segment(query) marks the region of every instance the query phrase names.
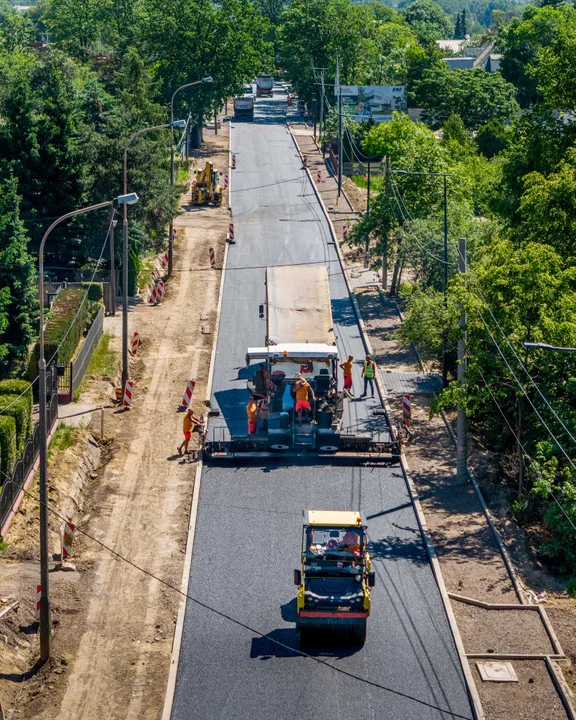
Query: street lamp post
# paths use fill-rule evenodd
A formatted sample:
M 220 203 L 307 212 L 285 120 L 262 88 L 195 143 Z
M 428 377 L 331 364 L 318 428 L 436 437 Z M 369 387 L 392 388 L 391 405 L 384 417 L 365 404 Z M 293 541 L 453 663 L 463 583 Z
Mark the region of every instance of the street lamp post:
M 171 136 L 171 154 L 170 177 L 171 188 L 173 188 L 175 183 L 174 174 L 175 157 L 174 138 L 174 101 L 177 94 L 182 90 L 203 83 L 210 83 L 214 80 L 209 76 L 200 80 L 185 84 L 177 88 L 173 94 L 171 99 L 170 106 Z M 169 230 L 168 268 L 168 275 L 172 275 L 173 265 L 173 221 L 171 218 Z
M 122 378 L 121 383 L 123 393 L 129 376 L 128 366 L 128 227 L 127 204 L 124 204 L 123 211 L 123 272 L 122 283 L 123 287 L 122 344 Z M 127 169 L 128 151 L 129 147 L 134 140 L 141 135 L 148 132 L 175 126 L 178 127 L 183 127 L 187 124 L 185 120 L 181 120 L 173 121 L 172 118 L 170 123 L 144 128 L 132 134 L 128 140 L 124 150 L 123 159 L 123 194 L 127 195 Z
M 524 346 L 527 348 L 533 348 L 551 351 L 564 352 L 576 352 L 576 348 L 554 346 L 549 344 L 538 342 L 524 342 Z
M 54 228 L 64 221 L 72 217 L 101 209 L 107 207 L 113 207 L 113 201 L 106 201 L 97 204 L 70 212 L 60 217 L 49 226 L 42 239 L 39 251 L 39 273 L 40 323 L 39 346 L 39 435 L 40 477 L 39 484 L 40 506 L 40 555 L 41 577 L 40 624 L 40 660 L 43 664 L 51 657 L 51 616 L 49 594 L 49 558 L 48 525 L 48 486 L 47 467 L 46 368 L 44 341 L 44 250 L 47 239 Z M 117 201 L 119 205 L 136 202 L 138 198 L 135 194 L 118 196 Z

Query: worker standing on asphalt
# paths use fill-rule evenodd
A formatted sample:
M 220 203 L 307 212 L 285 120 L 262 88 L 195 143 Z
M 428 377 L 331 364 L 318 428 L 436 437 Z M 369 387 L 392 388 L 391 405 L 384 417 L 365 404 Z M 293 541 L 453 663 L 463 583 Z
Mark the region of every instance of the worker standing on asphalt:
M 343 369 L 344 381 L 344 386 L 343 384 L 344 393 L 348 395 L 349 398 L 353 397 L 352 386 L 352 372 L 353 356 L 349 355 L 347 361 L 343 362 L 339 367 Z
M 303 410 L 311 411 L 312 409 L 309 400 L 309 393 L 313 400 L 316 400 L 314 393 L 308 382 L 298 373 L 296 375 L 297 381 L 295 386 L 296 388 L 296 399 L 295 410 L 298 416 L 298 422 L 302 424 L 302 416 Z
M 362 372 L 362 376 L 364 379 L 364 391 L 360 397 L 362 398 L 366 397 L 367 393 L 367 388 L 370 384 L 371 392 L 371 397 L 374 398 L 374 386 L 375 364 L 371 359 L 369 355 L 366 356 Z
M 258 412 L 258 408 L 255 400 L 253 396 L 251 395 L 246 407 L 246 411 L 248 419 L 248 435 L 256 433 L 257 428 Z

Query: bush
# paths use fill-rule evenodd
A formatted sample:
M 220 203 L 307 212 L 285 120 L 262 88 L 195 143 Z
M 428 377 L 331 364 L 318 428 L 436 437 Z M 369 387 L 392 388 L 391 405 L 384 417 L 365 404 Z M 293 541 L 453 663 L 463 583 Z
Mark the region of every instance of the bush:
M 0 417 L 5 416 L 14 418 L 16 429 L 16 449 L 18 454 L 23 453 L 25 443 L 32 431 L 32 417 L 31 406 L 29 400 L 26 396 L 19 397 L 15 395 L 0 395 Z
M 93 317 L 93 304 L 88 298 L 84 287 L 70 287 L 61 291 L 55 299 L 51 312 L 46 324 L 45 335 L 45 357 L 48 362 L 57 351 L 57 365 L 67 365 L 74 355 L 79 342 L 83 335 L 85 327 Z M 39 353 L 39 348 L 36 344 L 34 355 L 37 360 Z
M 30 405 L 30 414 L 32 414 L 33 404 L 33 389 L 30 382 L 24 380 L 12 379 L 8 379 L 6 380 L 0 381 L 0 395 L 15 395 L 27 398 Z
M 16 424 L 14 418 L 6 415 L 0 415 L 0 469 L 4 475 L 3 480 L 7 479 L 4 476 L 10 476 L 17 458 L 16 439 Z
M 90 302 L 101 303 L 103 302 L 104 295 L 103 290 L 103 283 L 93 282 L 95 283 L 83 283 L 82 287 L 86 293 L 87 289 L 87 297 Z

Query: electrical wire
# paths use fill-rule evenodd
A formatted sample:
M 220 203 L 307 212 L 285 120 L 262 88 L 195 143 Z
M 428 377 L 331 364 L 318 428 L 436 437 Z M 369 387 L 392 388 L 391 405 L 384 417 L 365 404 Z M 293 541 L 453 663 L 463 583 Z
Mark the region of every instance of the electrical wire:
M 511 424 L 500 406 L 482 372 L 478 370 L 479 374 L 487 389 L 493 401 L 503 418 L 516 441 L 529 461 L 534 464 L 534 461 L 526 450 Z M 548 492 L 559 508 L 567 521 L 576 532 L 576 526 L 573 522 L 560 502 L 550 489 Z M 541 477 L 541 474 L 538 469 L 533 466 L 533 470 Z
M 417 222 L 412 216 L 408 210 L 397 183 L 391 178 L 391 183 L 394 182 L 401 202 L 406 214 L 413 224 L 417 226 Z M 429 243 L 443 247 L 444 243 L 442 241 L 435 239 L 427 234 L 424 230 L 420 230 L 425 238 Z M 457 245 L 456 243 L 452 242 L 453 245 Z M 451 264 L 456 265 L 453 261 Z
M 311 660 L 336 672 L 357 681 L 411 701 L 423 706 L 440 712 L 460 720 L 473 720 L 471 717 L 443 708 L 400 691 L 386 686 L 333 665 L 327 661 L 304 652 L 272 637 L 198 599 L 148 570 L 139 565 L 90 534 L 75 524 L 75 530 L 95 543 L 114 556 L 150 578 L 160 583 L 169 589 L 184 597 L 191 602 L 224 619 L 284 649 Z M 69 521 L 61 515 L 46 503 L 46 509 L 63 522 Z M 22 487 L 23 492 L 34 500 L 38 505 L 42 504 L 40 500 Z
M 566 451 L 547 424 L 530 398 L 521 382 L 514 372 L 500 346 L 494 336 L 489 326 L 481 312 L 476 307 L 475 311 L 479 316 L 482 321 L 502 359 L 521 391 L 523 395 L 528 401 L 542 424 L 545 428 L 572 468 L 576 471 L 576 466 Z
M 479 295 L 487 309 L 492 319 L 508 345 L 522 369 L 528 378 L 530 382 L 536 390 L 556 419 L 560 424 L 572 442 L 576 445 L 576 439 L 562 420 L 558 415 L 546 397 L 540 389 L 527 369 L 507 336 L 498 322 L 479 286 L 476 278 L 471 276 L 472 281 L 476 286 L 476 291 Z

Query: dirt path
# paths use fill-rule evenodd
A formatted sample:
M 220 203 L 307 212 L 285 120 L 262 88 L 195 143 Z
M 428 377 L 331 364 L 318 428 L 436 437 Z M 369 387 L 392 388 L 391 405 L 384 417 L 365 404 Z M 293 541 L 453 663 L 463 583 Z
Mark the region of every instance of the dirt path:
M 167 282 L 164 302 L 158 307 L 142 304 L 130 308 L 130 332 L 137 329 L 143 341 L 142 357 L 132 366 L 132 377 L 136 380 L 133 409 L 127 412 L 107 411 L 106 432 L 114 439 L 111 458 L 101 471 L 84 506 L 84 516 L 79 522 L 90 534 L 146 570 L 179 587 L 196 464 L 177 455 L 176 448 L 182 440 L 182 414 L 177 412 L 187 381 L 194 376 L 197 381 L 193 403 L 196 413 L 202 413 L 213 335 L 200 332 L 200 326 L 214 327 L 221 271 L 210 269 L 208 247 L 215 247 L 218 261 L 223 254 L 228 218 L 225 202 L 222 208 L 190 208 L 183 197 L 183 213 L 175 222 L 177 233 L 174 277 Z M 179 595 L 84 537 L 75 548 L 76 575 L 75 592 L 79 601 L 67 608 L 67 597 L 59 592 L 53 661 L 26 683 L 14 717 L 41 720 L 127 720 L 158 719 L 163 703 Z M 226 125 L 215 139 L 213 132 L 206 135 L 207 145 L 198 155 L 199 164 L 210 158 L 222 171 L 228 167 L 228 135 Z

